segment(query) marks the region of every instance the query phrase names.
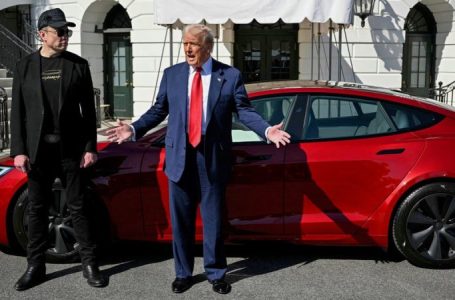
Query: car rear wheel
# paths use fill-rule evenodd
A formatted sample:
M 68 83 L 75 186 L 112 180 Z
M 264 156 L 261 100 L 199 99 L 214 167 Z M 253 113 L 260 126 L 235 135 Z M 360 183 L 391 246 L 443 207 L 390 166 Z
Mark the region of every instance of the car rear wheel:
M 412 192 L 399 207 L 394 218 L 392 231 L 395 244 L 398 249 L 412 264 L 423 267 L 436 268 L 448 268 L 455 267 L 455 183 L 445 182 L 443 183 L 434 183 L 423 186 Z
M 80 260 L 77 243 L 69 210 L 66 204 L 66 200 L 63 192 L 63 188 L 60 181 L 56 180 L 54 184 L 53 191 L 54 198 L 51 201 L 49 209 L 48 242 L 48 248 L 46 251 L 46 262 L 62 263 L 75 262 Z M 95 198 L 90 189 L 86 194 L 86 197 L 90 197 L 89 206 L 91 228 L 94 229 L 94 236 L 99 246 L 106 246 L 110 240 L 109 229 L 107 214 L 103 207 L 98 202 Z M 28 218 L 26 212 L 29 204 L 28 195 L 28 191 L 26 188 L 18 197 L 14 207 L 12 219 L 13 231 L 20 246 L 25 251 L 27 246 L 28 240 L 27 234 L 28 230 Z

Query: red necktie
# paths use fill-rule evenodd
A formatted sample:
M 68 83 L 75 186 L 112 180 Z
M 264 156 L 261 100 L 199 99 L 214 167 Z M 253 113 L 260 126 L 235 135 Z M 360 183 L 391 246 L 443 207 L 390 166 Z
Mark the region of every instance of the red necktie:
M 200 143 L 201 137 L 202 115 L 203 90 L 202 86 L 201 73 L 202 68 L 198 67 L 200 68 L 196 68 L 196 72 L 193 79 L 192 84 L 190 104 L 189 117 L 189 130 L 188 128 L 189 141 L 192 146 L 195 147 Z

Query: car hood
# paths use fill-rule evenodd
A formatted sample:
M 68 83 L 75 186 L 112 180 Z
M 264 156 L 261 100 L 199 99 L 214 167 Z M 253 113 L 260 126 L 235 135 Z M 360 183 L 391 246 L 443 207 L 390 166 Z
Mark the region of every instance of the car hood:
M 10 157 L 6 157 L 1 159 L 0 160 L 0 165 L 7 166 L 14 166 L 14 160 Z

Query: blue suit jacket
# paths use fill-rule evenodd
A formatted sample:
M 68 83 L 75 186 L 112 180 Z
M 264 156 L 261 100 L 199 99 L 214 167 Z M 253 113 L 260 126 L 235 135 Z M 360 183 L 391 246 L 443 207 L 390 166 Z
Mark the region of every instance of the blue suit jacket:
M 241 122 L 266 140 L 265 131 L 269 125 L 254 109 L 249 103 L 240 72 L 232 67 L 213 60 L 210 87 L 207 108 L 207 124 L 204 148 L 207 169 L 210 180 L 227 180 L 231 167 L 231 156 L 230 158 L 232 140 L 231 133 L 233 112 L 237 113 Z M 156 126 L 169 115 L 167 131 L 165 140 L 166 154 L 166 160 L 165 171 L 169 179 L 175 182 L 179 181 L 185 168 L 187 140 L 187 118 L 188 96 L 189 65 L 185 62 L 165 69 L 155 104 L 132 125 L 136 132 L 136 138 L 142 137 L 147 131 Z

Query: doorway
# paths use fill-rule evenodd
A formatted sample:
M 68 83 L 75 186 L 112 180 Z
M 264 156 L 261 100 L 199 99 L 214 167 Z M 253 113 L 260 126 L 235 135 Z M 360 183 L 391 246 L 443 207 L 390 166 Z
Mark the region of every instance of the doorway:
M 132 91 L 132 52 L 129 34 L 120 34 L 106 34 L 105 38 L 106 44 L 106 54 L 105 56 L 107 61 L 106 68 L 107 75 L 105 79 L 106 82 L 107 94 L 109 100 L 111 116 L 122 118 L 131 118 L 133 114 Z
M 105 74 L 104 78 L 105 96 L 105 104 L 109 104 L 107 112 L 112 118 L 132 118 L 133 114 L 133 93 L 132 70 L 132 47 L 130 39 L 131 21 L 125 9 L 118 3 L 109 11 L 103 24 L 104 34 L 104 66 Z
M 246 83 L 275 80 L 292 80 L 298 78 L 298 44 L 297 42 L 298 24 L 286 24 L 281 21 L 274 24 L 260 24 L 255 21 L 246 25 L 236 25 L 235 32 L 235 46 L 234 61 L 235 67 L 241 71 L 243 78 Z
M 435 86 L 435 49 L 436 23 L 431 11 L 424 5 L 418 2 L 411 10 L 407 17 L 405 25 L 406 34 L 406 38 L 403 51 L 402 90 L 412 95 L 428 97 L 430 89 Z

